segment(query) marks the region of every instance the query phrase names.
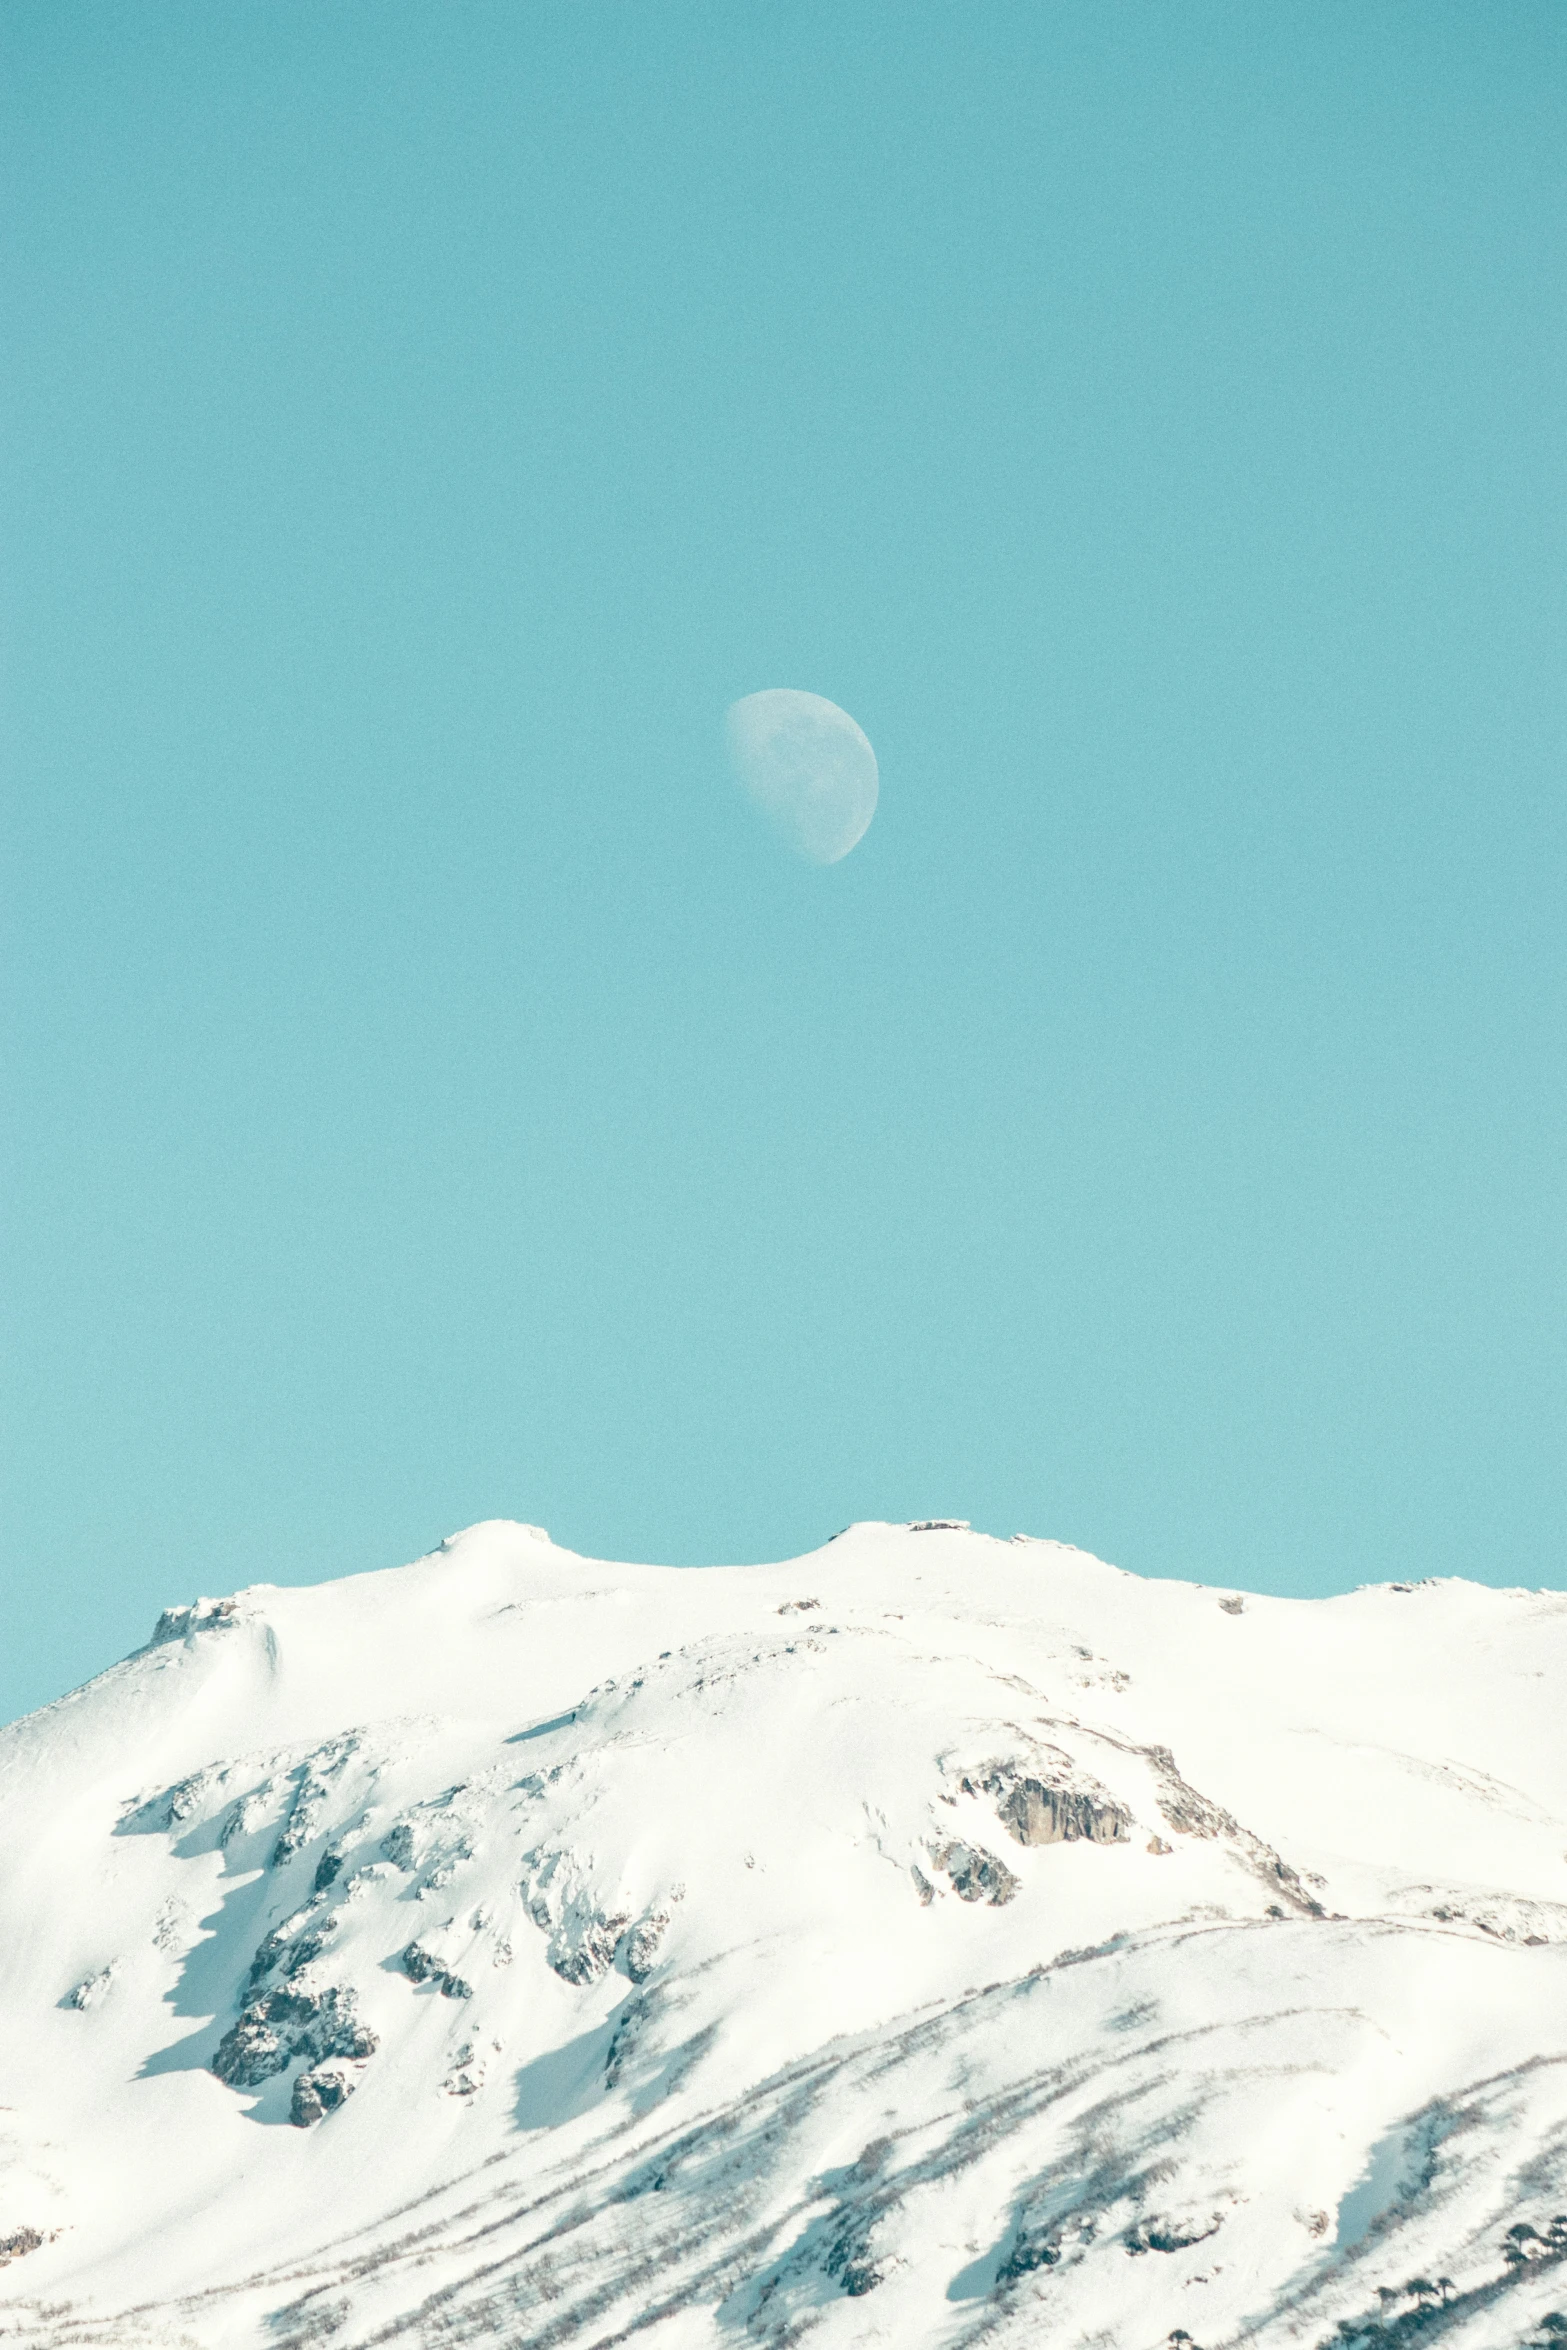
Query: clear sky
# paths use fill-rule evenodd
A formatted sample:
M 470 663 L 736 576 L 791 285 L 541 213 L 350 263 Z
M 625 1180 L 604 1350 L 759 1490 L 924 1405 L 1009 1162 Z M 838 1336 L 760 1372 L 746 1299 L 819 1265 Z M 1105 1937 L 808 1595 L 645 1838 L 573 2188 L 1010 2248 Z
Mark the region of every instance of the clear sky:
M 165 1602 L 396 1563 L 478 1517 L 514 1514 L 594 1553 L 688 1563 L 792 1554 L 856 1518 L 945 1514 L 1069 1539 L 1136 1570 L 1306 1593 L 1429 1574 L 1567 1582 L 1564 977 L 1567 967 L 1567 10 L 1549 5 L 773 0 L 707 6 L 406 0 L 13 0 L 0 14 L 3 327 L 4 1624 L 0 1712 L 39 1702 L 140 1641 Z M 773 685 L 830 696 L 859 720 L 881 761 L 876 821 L 841 865 L 792 861 L 734 788 L 721 756 L 726 705 Z

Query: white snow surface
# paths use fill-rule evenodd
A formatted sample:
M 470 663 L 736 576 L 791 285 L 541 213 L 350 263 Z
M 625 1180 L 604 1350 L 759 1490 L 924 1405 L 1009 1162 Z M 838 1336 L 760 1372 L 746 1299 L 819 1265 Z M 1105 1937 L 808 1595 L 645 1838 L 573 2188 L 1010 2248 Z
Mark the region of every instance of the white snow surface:
M 1567 1595 L 1441 1582 L 1300 1603 L 1136 1578 L 1064 1545 L 868 1524 L 787 1565 L 691 1570 L 598 1563 L 515 1523 L 487 1523 L 404 1569 L 170 1610 L 148 1647 L 0 1737 L 0 2340 L 51 2346 L 525 2345 L 715 2350 L 794 2344 L 1019 2345 L 1550 2344 L 1567 2331 Z

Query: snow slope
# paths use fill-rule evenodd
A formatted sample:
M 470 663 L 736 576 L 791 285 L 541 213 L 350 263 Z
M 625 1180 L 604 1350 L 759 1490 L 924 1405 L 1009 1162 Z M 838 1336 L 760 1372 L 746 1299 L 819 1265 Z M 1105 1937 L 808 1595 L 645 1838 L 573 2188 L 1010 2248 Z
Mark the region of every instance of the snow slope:
M 1137 1579 L 1066 1547 L 942 1528 L 860 1527 L 786 1566 L 686 1571 L 597 1563 L 497 1522 L 400 1571 L 171 1610 L 146 1649 L 0 1738 L 0 2340 L 41 2345 L 582 2345 L 1081 2345 L 1551 2342 L 1567 2328 L 1567 1596 L 1435 1583 L 1299 1604 Z

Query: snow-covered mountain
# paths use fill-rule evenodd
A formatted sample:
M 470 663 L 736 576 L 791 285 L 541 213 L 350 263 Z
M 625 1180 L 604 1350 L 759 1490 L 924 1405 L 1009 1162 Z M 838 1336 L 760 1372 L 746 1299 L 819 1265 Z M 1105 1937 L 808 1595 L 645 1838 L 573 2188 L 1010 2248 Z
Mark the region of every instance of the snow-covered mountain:
M 587 1561 L 526 1526 L 484 1524 L 400 1571 L 171 1609 L 144 1650 L 0 1738 L 0 2338 L 26 2344 L 552 2346 L 1023 2345 L 1547 2344 L 1567 2329 L 1567 1596 L 1442 1582 L 1300 1604 L 1134 1578 L 1069 1548 L 942 1527 L 861 1526 L 786 1566 L 683 1571 Z

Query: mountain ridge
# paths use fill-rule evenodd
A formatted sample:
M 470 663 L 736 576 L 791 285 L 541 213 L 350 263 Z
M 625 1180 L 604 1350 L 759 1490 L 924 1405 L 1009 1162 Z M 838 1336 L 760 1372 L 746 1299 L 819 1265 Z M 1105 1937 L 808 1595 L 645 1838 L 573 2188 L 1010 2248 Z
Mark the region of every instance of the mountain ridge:
M 65 2344 L 546 2344 L 1025 2343 L 1507 2343 L 1567 2332 L 1567 2042 L 1567 1595 L 1433 1581 L 1305 1603 L 1137 1578 L 1062 1544 L 982 1536 L 953 1521 L 857 1526 L 800 1560 L 733 1569 L 618 1566 L 559 1550 L 540 1529 L 487 1521 L 406 1568 L 172 1607 L 133 1656 L 0 1735 L 1 2340 Z

